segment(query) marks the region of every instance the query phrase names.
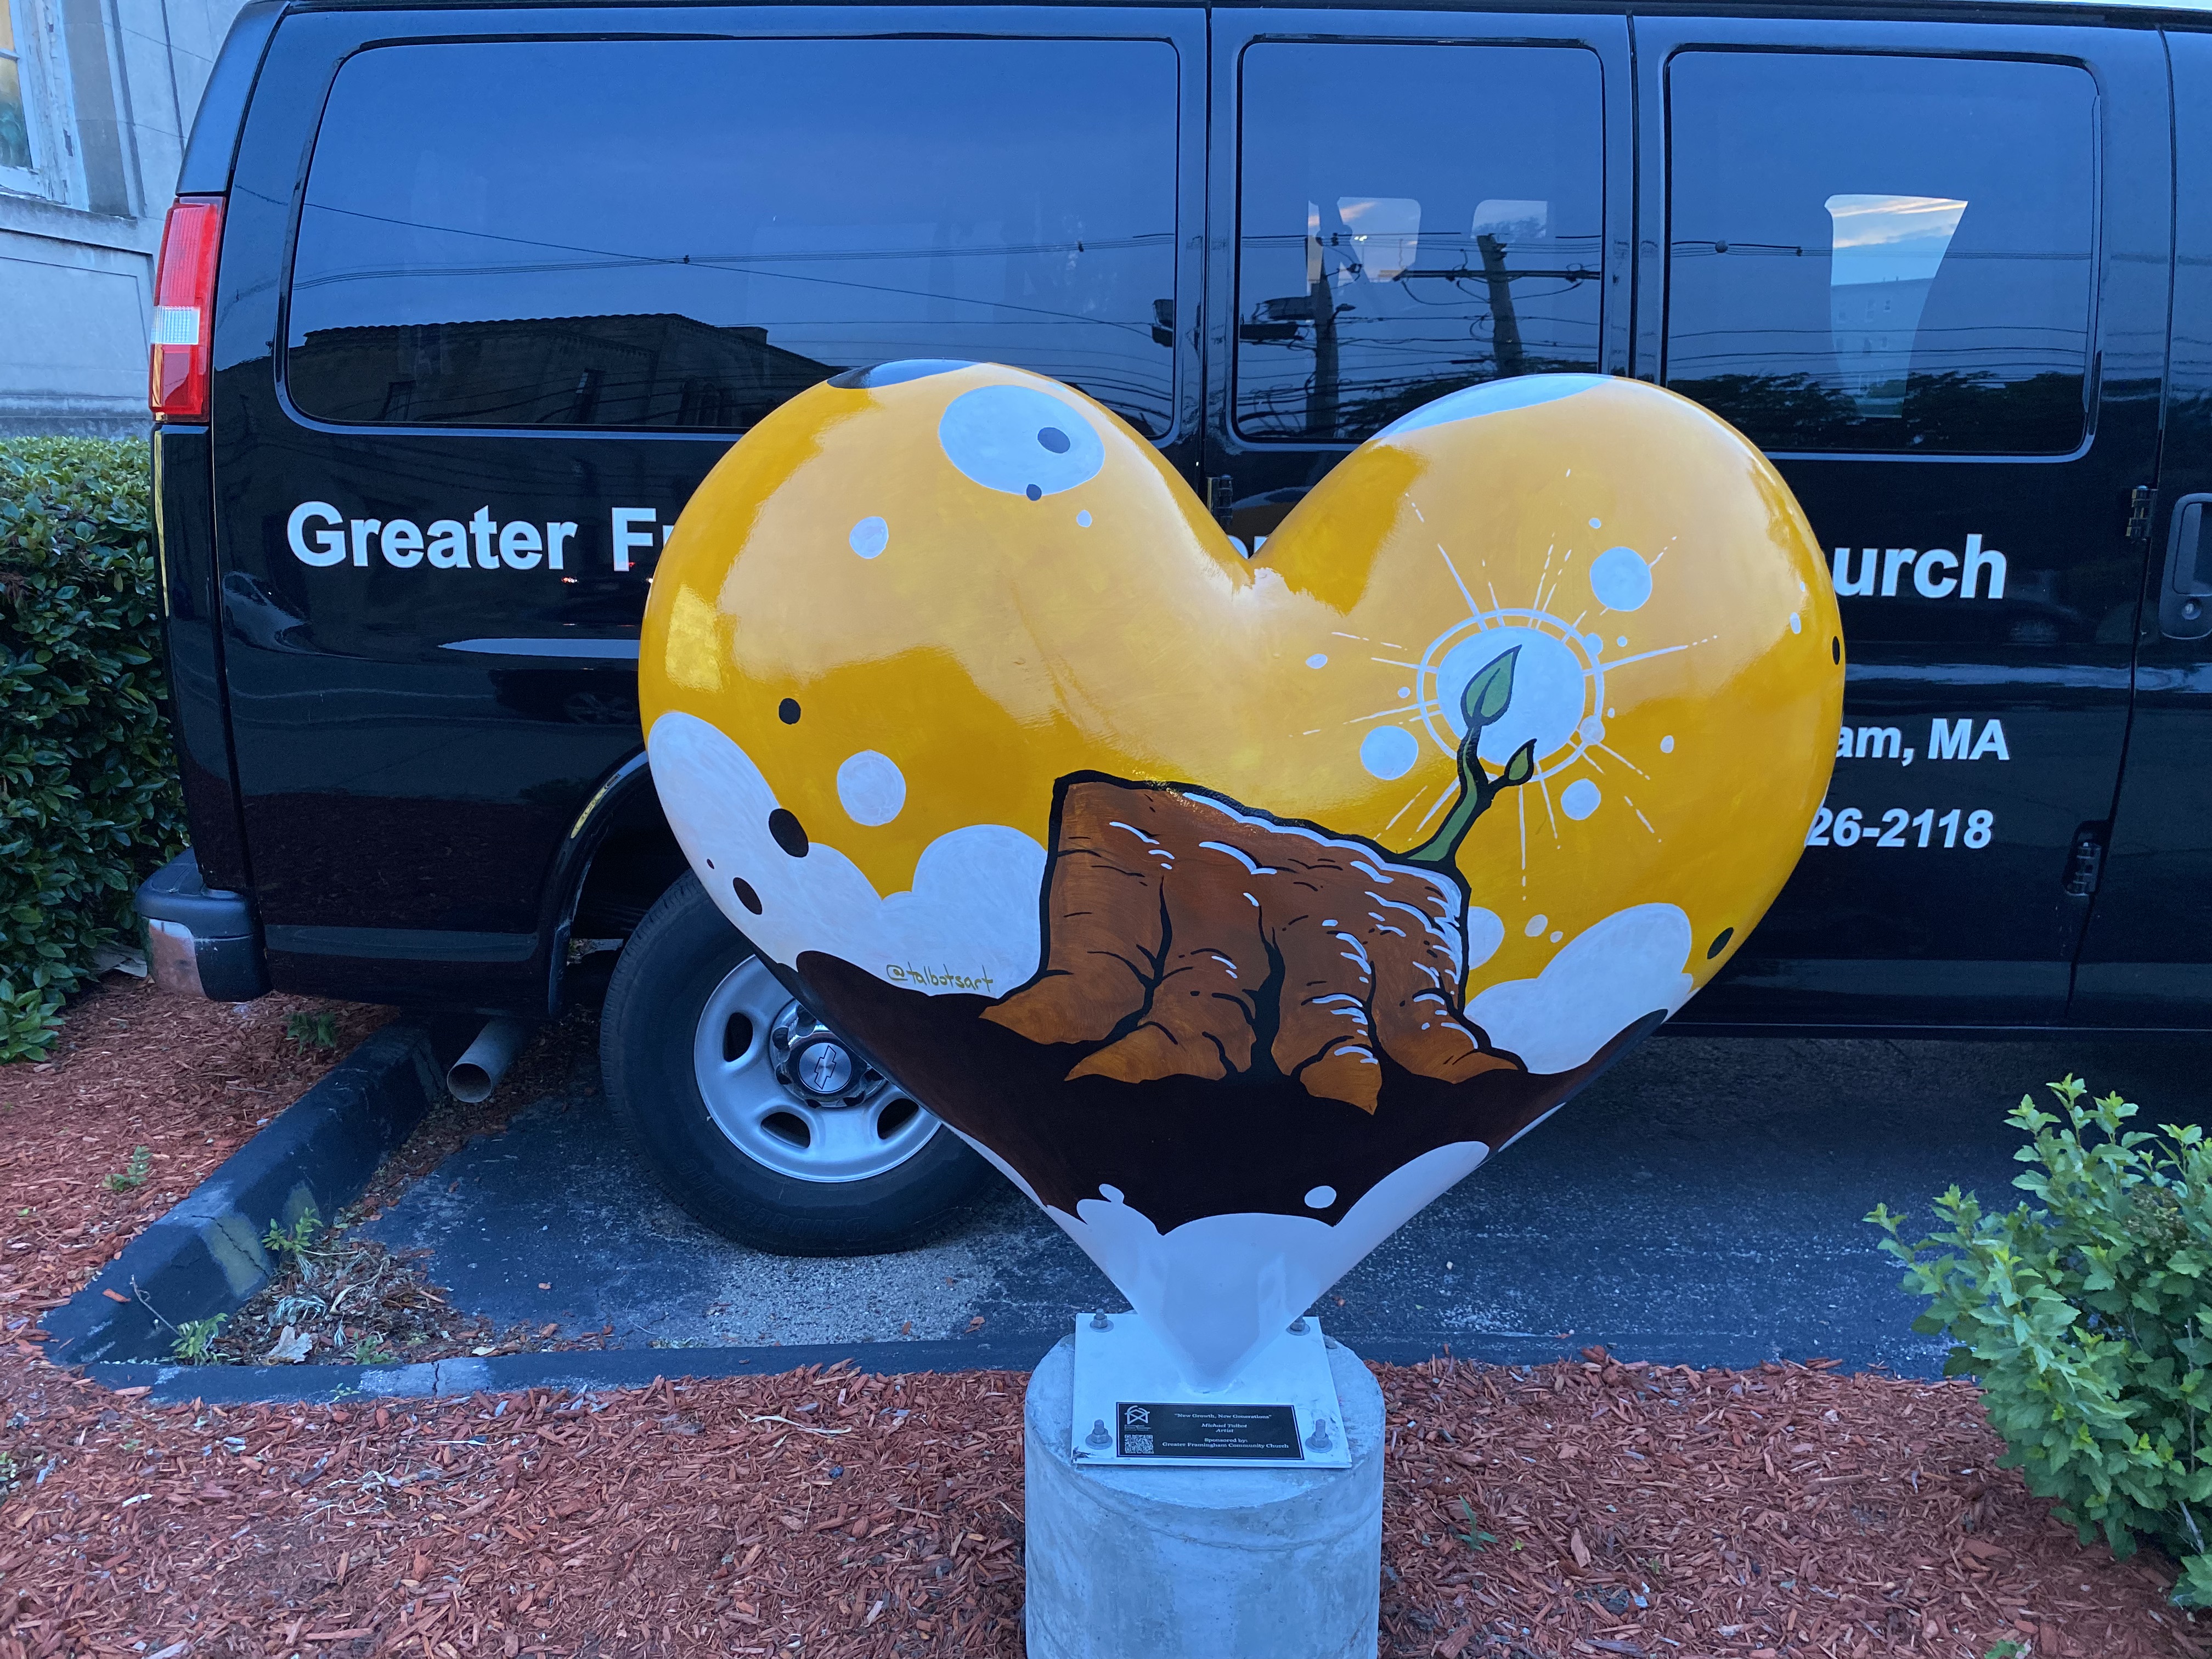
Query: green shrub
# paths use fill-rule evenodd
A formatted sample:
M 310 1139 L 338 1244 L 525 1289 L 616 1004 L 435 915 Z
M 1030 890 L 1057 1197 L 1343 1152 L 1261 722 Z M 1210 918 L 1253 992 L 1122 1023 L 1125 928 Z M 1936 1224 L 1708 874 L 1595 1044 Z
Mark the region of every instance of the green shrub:
M 2165 1126 L 2162 1136 L 2124 1127 L 2138 1109 L 2113 1094 L 2089 1103 L 2086 1086 L 2071 1077 L 2051 1086 L 2064 1117 L 2039 1109 L 2026 1097 L 2007 1120 L 2033 1139 L 2014 1156 L 2033 1167 L 2013 1182 L 2035 1200 L 1991 1215 L 1954 1185 L 1935 1205 L 1942 1230 L 1909 1245 L 1898 1236 L 1902 1218 L 1880 1206 L 1868 1218 L 1888 1235 L 1881 1248 L 1909 1267 L 1903 1287 L 1930 1299 L 1915 1329 L 1954 1339 L 1946 1373 L 1978 1376 L 1989 1418 L 2032 1492 L 2059 1500 L 2058 1516 L 2076 1525 L 2085 1543 L 2100 1530 L 2117 1555 L 2130 1554 L 2139 1534 L 2156 1540 L 2184 1563 L 2176 1601 L 2211 1606 L 2212 1425 L 2204 1420 L 2212 1370 L 2212 1152 L 2198 1127 Z
M 147 446 L 141 442 L 53 438 L 0 441 L 0 1062 L 43 1054 L 51 1047 L 66 994 L 93 977 L 95 951 L 130 927 L 130 900 L 136 883 L 185 844 L 182 805 L 166 713 L 158 583 L 150 531 Z

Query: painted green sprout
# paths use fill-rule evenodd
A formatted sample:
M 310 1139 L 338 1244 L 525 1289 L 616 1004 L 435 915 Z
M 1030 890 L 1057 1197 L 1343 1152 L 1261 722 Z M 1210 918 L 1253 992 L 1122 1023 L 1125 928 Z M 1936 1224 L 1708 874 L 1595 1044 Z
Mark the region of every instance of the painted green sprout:
M 1402 858 L 1404 862 L 1440 869 L 1452 867 L 1460 846 L 1475 819 L 1487 811 L 1501 791 L 1527 783 L 1535 771 L 1535 744 L 1533 738 L 1515 750 L 1495 778 L 1486 773 L 1476 752 L 1482 732 L 1502 718 L 1510 706 L 1518 645 L 1505 651 L 1468 681 L 1461 700 L 1465 732 L 1456 752 L 1459 797 L 1433 836 Z

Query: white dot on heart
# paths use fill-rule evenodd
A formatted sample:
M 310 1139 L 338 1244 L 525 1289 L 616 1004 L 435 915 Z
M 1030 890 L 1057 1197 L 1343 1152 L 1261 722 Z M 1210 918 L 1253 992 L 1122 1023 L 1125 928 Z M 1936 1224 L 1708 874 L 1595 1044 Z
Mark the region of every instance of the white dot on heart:
M 1524 933 L 1526 936 L 1534 939 L 1543 933 L 1548 924 L 1548 917 L 1546 914 L 1539 913 L 1530 918 L 1525 927 Z
M 1361 763 L 1370 775 L 1387 781 L 1401 777 L 1411 769 L 1419 756 L 1419 743 L 1412 732 L 1401 726 L 1384 726 L 1370 731 L 1361 742 L 1359 751 Z
M 1601 604 L 1615 611 L 1634 611 L 1649 601 L 1653 586 L 1650 566 L 1633 549 L 1618 545 L 1599 555 L 1591 565 L 1589 578 L 1592 591 Z
M 1570 818 L 1579 821 L 1589 817 L 1596 811 L 1601 801 L 1601 793 L 1597 785 L 1588 778 L 1573 780 L 1562 792 L 1560 800 L 1561 808 Z
M 854 552 L 862 558 L 872 560 L 884 551 L 888 544 L 889 532 L 886 520 L 878 516 L 870 516 L 857 522 L 849 532 L 848 544 Z
M 1311 669 L 1318 670 L 1327 665 L 1328 659 L 1325 653 L 1316 653 L 1305 659 L 1305 665 Z
M 1675 747 L 1675 740 L 1672 734 L 1662 736 L 1659 745 L 1662 752 L 1671 754 Z
M 939 420 L 938 440 L 946 459 L 969 480 L 986 488 L 1036 501 L 1087 483 L 1103 466 L 1104 444 L 1087 416 L 1077 405 L 1032 386 L 1000 384 L 979 386 L 955 397 Z
M 868 827 L 890 823 L 902 810 L 906 796 L 907 783 L 899 768 L 887 757 L 875 750 L 861 750 L 851 756 L 839 767 L 836 780 L 840 802 L 854 822 Z

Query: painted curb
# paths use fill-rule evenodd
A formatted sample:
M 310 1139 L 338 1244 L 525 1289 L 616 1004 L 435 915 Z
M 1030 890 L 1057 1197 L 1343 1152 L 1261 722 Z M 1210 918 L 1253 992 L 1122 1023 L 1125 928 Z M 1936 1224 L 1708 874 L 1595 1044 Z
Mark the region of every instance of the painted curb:
M 398 1021 L 374 1033 L 164 1215 L 151 1224 L 71 1300 L 49 1312 L 42 1322 L 52 1339 L 48 1357 L 58 1364 L 167 1360 L 177 1325 L 238 1309 L 269 1279 L 272 1264 L 260 1241 L 271 1222 L 289 1224 L 310 1210 L 326 1219 L 360 1194 L 380 1163 L 420 1123 L 441 1090 L 441 1063 L 466 1035 L 441 1019 L 431 1025 Z

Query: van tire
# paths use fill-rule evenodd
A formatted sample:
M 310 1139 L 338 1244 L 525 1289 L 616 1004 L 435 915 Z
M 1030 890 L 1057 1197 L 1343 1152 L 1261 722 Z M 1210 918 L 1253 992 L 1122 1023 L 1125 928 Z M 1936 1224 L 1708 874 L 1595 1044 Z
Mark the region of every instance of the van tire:
M 763 1089 L 781 1088 L 764 1059 L 747 1065 L 746 1078 L 763 1110 L 798 1126 L 833 1121 L 842 1132 L 875 1109 L 886 1124 L 900 1113 L 890 1168 L 838 1179 L 804 1179 L 804 1144 L 778 1169 L 744 1149 L 744 1134 L 774 1160 L 781 1150 L 744 1121 L 733 1131 L 717 1120 L 702 1089 L 698 1046 L 710 1040 L 702 1024 L 733 982 L 750 988 L 754 1010 L 789 1001 L 756 964 L 754 949 L 712 903 L 694 874 L 687 873 L 651 908 L 620 953 L 604 1005 L 599 1036 L 603 1083 L 614 1120 L 667 1195 L 701 1224 L 738 1243 L 781 1255 L 829 1256 L 881 1253 L 910 1247 L 937 1232 L 987 1184 L 990 1167 L 958 1137 L 888 1084 L 863 1106 L 838 1106 L 834 1121 L 786 1088 L 790 1111 L 776 1112 Z

